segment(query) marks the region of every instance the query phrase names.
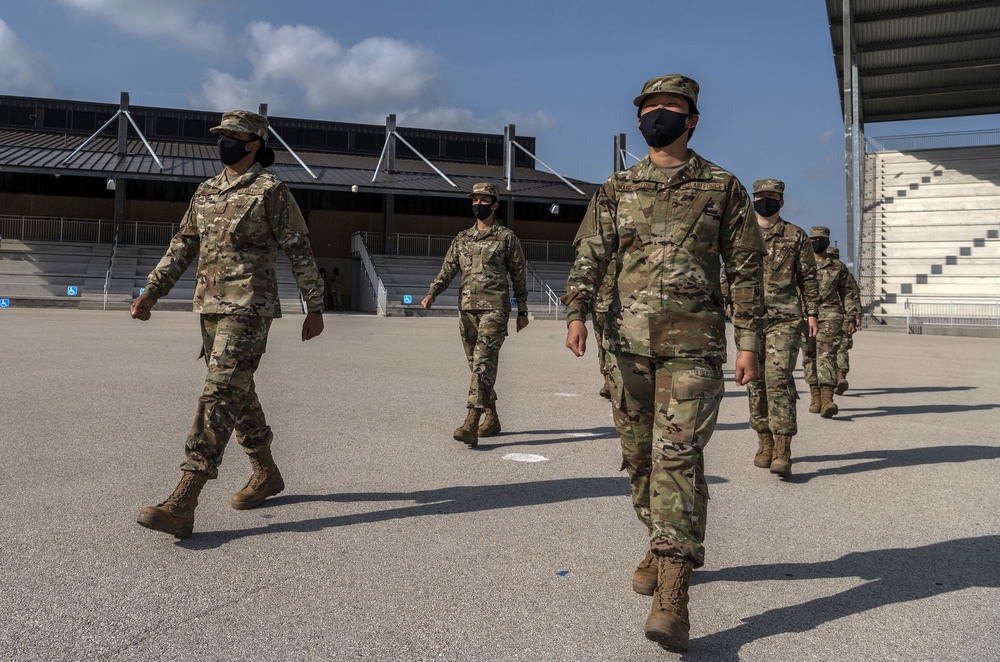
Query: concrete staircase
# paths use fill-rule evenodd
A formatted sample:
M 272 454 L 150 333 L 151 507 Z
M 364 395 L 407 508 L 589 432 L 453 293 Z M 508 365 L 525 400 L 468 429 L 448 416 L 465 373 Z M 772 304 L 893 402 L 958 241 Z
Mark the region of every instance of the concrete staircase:
M 876 175 L 871 199 L 866 204 L 874 213 L 866 215 L 866 222 L 874 222 L 871 234 L 875 245 L 865 247 L 872 252 L 876 269 L 874 288 L 876 314 L 886 318 L 905 318 L 905 301 L 926 298 L 1000 297 L 1000 148 L 980 147 L 898 152 L 879 152 L 874 155 Z

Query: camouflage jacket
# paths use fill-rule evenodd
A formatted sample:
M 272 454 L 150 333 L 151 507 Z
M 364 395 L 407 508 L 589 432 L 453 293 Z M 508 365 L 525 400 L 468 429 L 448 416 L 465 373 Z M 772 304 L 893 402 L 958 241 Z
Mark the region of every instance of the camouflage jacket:
M 512 231 L 496 222 L 489 228 L 481 232 L 475 225 L 459 233 L 451 243 L 438 276 L 431 284 L 428 292 L 432 300 L 445 291 L 460 269 L 462 273 L 459 298 L 459 310 L 510 310 L 510 290 L 508 284 L 508 274 L 512 284 L 519 311 L 527 311 L 526 265 L 520 243 Z
M 312 252 L 305 221 L 287 186 L 255 163 L 249 170 L 233 182 L 229 182 L 225 172 L 201 184 L 194 195 L 177 233 L 172 239 L 165 255 L 148 277 L 145 292 L 155 300 L 168 293 L 196 256 L 198 261 L 193 308 L 195 312 L 272 317 L 281 317 L 276 280 L 276 249 L 280 245 L 290 259 L 294 277 L 310 312 L 321 312 L 323 308 L 324 285 Z
M 612 295 L 612 291 L 615 287 L 616 273 L 614 263 L 609 263 L 605 277 L 598 289 L 594 306 L 594 312 L 601 314 L 606 314 L 610 306 Z
M 845 314 L 853 317 L 856 313 L 849 280 L 851 277 L 847 268 L 843 263 L 830 257 L 826 257 L 817 263 L 817 279 L 819 287 L 819 321 L 843 321 Z
M 848 322 L 854 321 L 856 316 L 860 316 L 862 310 L 862 306 L 860 296 L 860 288 L 858 283 L 845 264 L 844 266 L 847 274 L 849 290 L 848 298 L 845 302 L 845 313 L 848 319 L 845 318 L 845 330 Z
M 763 233 L 767 254 L 764 259 L 764 303 L 768 322 L 798 320 L 810 316 L 818 316 L 818 285 L 816 277 L 816 263 L 807 233 L 797 226 L 779 218 L 778 222 L 770 229 Z
M 701 357 L 726 359 L 725 319 L 720 288 L 720 256 L 725 265 L 735 306 L 734 325 L 743 349 L 759 351 L 758 331 L 762 314 L 761 255 L 765 250 L 748 194 L 736 177 L 692 152 L 687 163 L 669 178 L 646 158 L 628 170 L 614 173 L 593 197 L 575 239 L 577 255 L 566 285 L 567 321 L 584 320 L 592 308 L 610 261 L 617 274 L 606 319 L 605 341 L 610 351 L 654 357 Z

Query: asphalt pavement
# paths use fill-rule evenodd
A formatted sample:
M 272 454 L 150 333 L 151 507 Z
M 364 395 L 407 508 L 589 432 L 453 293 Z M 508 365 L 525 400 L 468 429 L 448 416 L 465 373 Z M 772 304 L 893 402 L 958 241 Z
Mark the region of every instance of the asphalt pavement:
M 234 439 L 219 474 L 203 491 L 192 538 L 181 541 L 136 525 L 137 511 L 167 497 L 177 480 L 186 435 L 205 376 L 196 314 L 158 311 L 144 324 L 123 313 L 9 308 L 0 312 L 0 523 L 0 660 L 782 660 L 1000 660 L 1000 340 L 860 332 L 851 356 L 850 391 L 837 399 L 842 412 L 830 421 L 807 412 L 808 391 L 799 374 L 799 434 L 793 442 L 793 476 L 785 481 L 751 465 L 757 438 L 749 428 L 745 391 L 732 382 L 731 362 L 719 424 L 705 455 L 711 493 L 706 566 L 695 572 L 691 595 L 691 651 L 682 656 L 663 651 L 642 636 L 650 599 L 631 592 L 631 572 L 645 550 L 644 530 L 632 511 L 609 403 L 600 397 L 595 346 L 578 360 L 564 346 L 564 323 L 539 319 L 505 341 L 497 387 L 503 432 L 471 450 L 450 436 L 463 419 L 469 375 L 454 318 L 380 318 L 356 314 L 327 314 L 324 335 L 303 344 L 299 338 L 300 315 L 276 320 L 256 382 L 287 489 L 257 510 L 233 511 L 228 500 L 249 476 L 249 464 Z

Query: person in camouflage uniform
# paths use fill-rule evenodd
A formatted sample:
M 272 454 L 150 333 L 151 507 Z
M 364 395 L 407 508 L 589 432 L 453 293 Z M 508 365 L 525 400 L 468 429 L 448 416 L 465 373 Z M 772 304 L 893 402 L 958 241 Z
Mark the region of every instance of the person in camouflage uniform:
M 861 314 L 862 308 L 860 297 L 860 287 L 848 268 L 847 272 L 849 280 L 851 305 L 857 311 L 853 320 L 854 326 L 851 332 L 851 319 L 845 316 L 842 340 L 837 356 L 837 383 L 835 389 L 835 395 L 842 395 L 848 390 L 849 386 L 847 375 L 850 369 L 849 360 L 849 352 L 853 347 L 853 338 L 855 333 L 861 329 L 862 318 Z M 828 257 L 840 261 L 840 256 L 838 247 L 828 247 L 827 252 Z
M 608 375 L 610 368 L 610 354 L 607 350 L 603 341 L 607 313 L 611 299 L 610 293 L 615 281 L 615 270 L 610 264 L 604 281 L 598 291 L 592 317 L 595 337 L 598 347 L 598 355 L 599 365 L 604 382 L 599 392 L 600 396 L 610 399 L 610 385 Z
M 207 479 L 216 479 L 223 452 L 233 431 L 251 461 L 252 475 L 246 486 L 231 497 L 232 508 L 253 509 L 285 487 L 271 454 L 272 433 L 255 392 L 254 373 L 264 352 L 272 319 L 281 316 L 276 283 L 276 249 L 280 246 L 290 258 L 295 279 L 308 307 L 300 336 L 307 341 L 323 332 L 323 283 L 310 246 L 305 220 L 286 185 L 262 168 L 273 162 L 274 152 L 264 145 L 269 133 L 265 117 L 246 111 L 225 112 L 219 125 L 210 130 L 219 135 L 219 156 L 226 166 L 221 173 L 200 185 L 166 253 L 148 277 L 144 291 L 131 303 L 131 317 L 147 321 L 157 300 L 167 294 L 197 256 L 198 264 L 193 309 L 201 316 L 202 354 L 209 369 L 192 428 L 185 444 L 186 460 L 181 466 L 182 476 L 173 494 L 160 504 L 141 509 L 138 524 L 179 537 L 191 536 L 197 499 Z
M 747 192 L 735 176 L 688 149 L 688 140 L 699 118 L 697 107 L 698 83 L 676 73 L 648 80 L 635 100 L 640 130 L 649 146 L 649 155 L 630 169 L 613 174 L 592 198 L 575 240 L 576 258 L 566 284 L 567 346 L 577 357 L 585 353 L 587 332 L 584 320 L 593 308 L 608 268 L 616 270 L 603 338 L 610 354 L 611 403 L 623 451 L 623 467 L 630 476 L 633 506 L 648 535 L 648 552 L 633 574 L 633 590 L 654 598 L 645 626 L 646 637 L 672 650 L 686 650 L 689 636 L 688 591 L 692 569 L 703 564 L 708 495 L 703 452 L 713 432 L 724 391 L 722 367 L 726 358 L 725 319 L 719 281 L 720 257 L 731 285 L 735 328 L 742 347 L 735 364 L 735 379 L 741 386 L 758 376 L 758 328 L 762 311 L 761 256 L 765 250 Z
M 785 184 L 778 179 L 762 179 L 753 183 L 754 207 L 767 251 L 763 263 L 764 303 L 766 314 L 761 342 L 764 354 L 760 377 L 747 384 L 751 427 L 758 435 L 758 449 L 753 463 L 783 477 L 791 474 L 791 440 L 797 434 L 796 401 L 798 397 L 793 374 L 804 328 L 809 337 L 817 333 L 817 305 L 818 293 L 815 262 L 806 231 L 780 217 Z
M 846 266 L 838 260 L 827 257 L 826 252 L 829 245 L 830 230 L 823 226 L 812 226 L 809 232 L 817 266 L 819 327 L 816 337 L 806 337 L 803 355 L 803 365 L 806 381 L 810 388 L 811 399 L 809 409 L 810 413 L 819 413 L 826 419 L 838 414 L 838 408 L 833 398 L 837 375 L 837 354 L 842 340 L 842 329 L 845 323 L 845 314 L 851 317 L 849 328 L 853 328 L 855 311 L 849 295 L 849 276 Z
M 488 437 L 502 431 L 496 408 L 497 396 L 494 387 L 498 369 L 499 351 L 506 337 L 511 306 L 508 275 L 512 284 L 518 309 L 516 328 L 517 333 L 528 325 L 526 266 L 519 240 L 511 230 L 501 225 L 496 217 L 499 201 L 499 188 L 493 183 L 476 183 L 468 197 L 472 198 L 472 211 L 477 220 L 474 226 L 458 234 L 449 247 L 439 274 L 432 283 L 421 305 L 426 309 L 431 309 L 434 299 L 447 288 L 460 270 L 462 274 L 459 298 L 460 333 L 472 376 L 468 395 L 466 420 L 453 434 L 454 438 L 472 447 L 477 446 L 479 437 Z M 485 411 L 485 420 L 479 424 Z

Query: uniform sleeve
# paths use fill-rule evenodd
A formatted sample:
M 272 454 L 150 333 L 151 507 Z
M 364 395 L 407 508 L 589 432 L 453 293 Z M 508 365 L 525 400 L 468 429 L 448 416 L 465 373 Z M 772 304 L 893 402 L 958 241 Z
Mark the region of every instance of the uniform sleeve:
M 173 236 L 166 252 L 157 265 L 149 275 L 143 292 L 155 301 L 169 293 L 169 292 L 186 270 L 198 253 L 200 244 L 200 236 L 198 231 L 196 197 L 193 197 L 177 233 Z
M 293 275 L 307 307 L 309 313 L 321 313 L 324 308 L 324 283 L 314 257 L 308 235 L 308 230 L 303 216 L 296 202 L 286 185 L 281 184 L 272 191 L 267 200 L 267 212 L 275 239 L 287 255 L 291 263 Z
M 613 258 L 618 248 L 617 221 L 617 200 L 615 196 L 613 183 L 609 180 L 595 194 L 589 204 L 574 241 L 576 257 L 566 283 L 566 293 L 561 299 L 567 307 L 567 325 L 574 321 L 585 321 L 594 307 L 598 290 L 604 279 L 609 267 L 609 260 Z
M 458 252 L 457 244 L 458 240 L 457 237 L 452 242 L 446 254 L 440 271 L 438 275 L 432 282 L 429 288 L 428 293 L 432 300 L 446 290 L 459 271 Z
M 805 316 L 810 317 L 818 317 L 819 299 L 819 289 L 817 275 L 816 261 L 813 254 L 809 240 L 800 241 L 796 265 L 799 281 L 799 287 L 805 303 Z
M 849 270 L 845 269 L 848 289 L 848 298 L 845 303 L 845 314 L 853 318 L 859 316 L 862 310 L 860 295 L 860 288 L 858 283 Z
M 526 266 L 522 248 L 518 238 L 512 232 L 508 240 L 510 244 L 506 253 L 507 257 L 506 267 L 510 276 L 513 288 L 513 294 L 516 300 L 518 312 L 527 312 L 527 300 L 528 294 L 527 289 Z
M 749 197 L 742 185 L 734 177 L 720 226 L 720 251 L 729 285 L 733 309 L 732 320 L 737 341 L 742 350 L 760 352 L 759 332 L 763 329 L 765 312 L 763 304 L 762 256 L 766 250 Z
M 845 265 L 841 264 L 840 271 L 837 281 L 837 290 L 839 299 L 840 299 L 845 316 L 854 316 L 853 308 L 854 309 L 851 289 L 849 281 L 850 275 Z

